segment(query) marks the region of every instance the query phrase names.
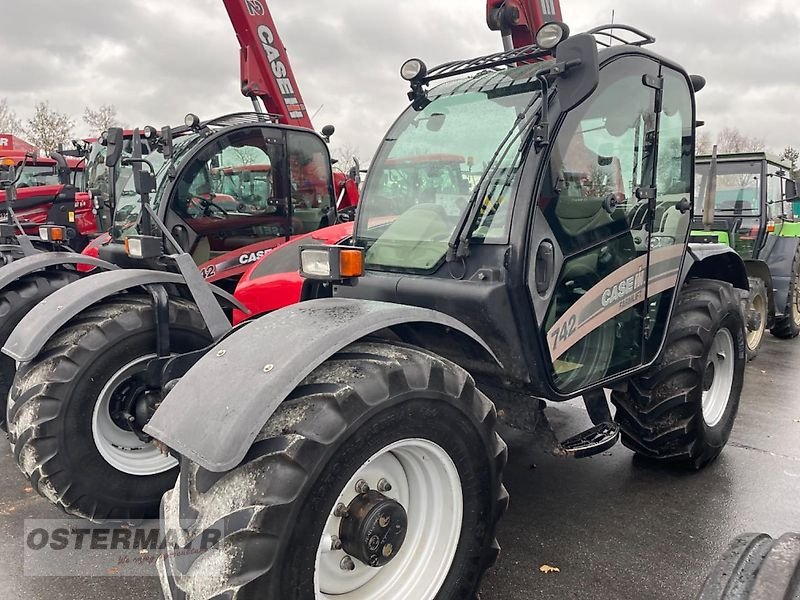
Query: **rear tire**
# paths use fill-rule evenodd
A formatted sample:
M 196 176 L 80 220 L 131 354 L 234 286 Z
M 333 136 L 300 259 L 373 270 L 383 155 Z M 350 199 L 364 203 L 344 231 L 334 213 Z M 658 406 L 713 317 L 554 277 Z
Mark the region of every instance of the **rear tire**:
M 161 525 L 181 538 L 158 561 L 162 585 L 170 589 L 172 600 L 207 600 L 225 597 L 229 600 L 293 600 L 334 597 L 338 599 L 389 598 L 396 600 L 473 600 L 484 571 L 495 561 L 498 550 L 493 533 L 509 499 L 500 481 L 507 449 L 495 431 L 496 414 L 492 403 L 476 389 L 472 378 L 458 366 L 420 349 L 377 342 L 357 342 L 331 357 L 308 376 L 270 418 L 241 464 L 228 473 L 213 473 L 183 459 L 179 484 L 164 496 Z M 374 491 L 383 476 L 393 484 L 386 497 L 410 508 L 405 542 L 387 565 L 377 568 L 365 566 L 351 551 L 331 549 L 329 533 L 338 531 L 344 519 L 333 511 L 340 502 L 350 507 L 358 496 L 352 483 L 362 477 Z M 217 542 L 204 554 L 189 550 L 203 547 L 203 539 Z M 339 566 L 349 554 L 354 565 L 351 571 Z M 453 491 L 459 488 L 461 501 L 452 500 Z M 424 480 L 429 483 L 415 488 L 412 482 Z M 451 505 L 441 504 L 441 498 L 451 498 Z
M 80 278 L 80 274 L 74 271 L 60 270 L 52 270 L 33 273 L 20 278 L 0 291 L 0 348 L 4 345 L 9 336 L 23 318 L 34 306 L 57 290 Z M 16 371 L 16 362 L 10 357 L 0 352 L 0 428 L 6 431 L 6 407 L 8 396 Z
M 800 334 L 800 245 L 795 254 L 792 265 L 792 270 L 788 294 L 787 305 L 784 309 L 782 317 L 776 319 L 771 331 L 772 335 L 781 339 L 788 339 L 796 337 Z
M 12 389 L 8 409 L 9 432 L 15 460 L 35 490 L 68 513 L 97 522 L 116 520 L 129 522 L 156 516 L 162 494 L 173 485 L 177 476 L 177 463 L 121 426 L 115 404 L 130 386 L 138 383 L 134 376 L 146 367 L 146 356 L 155 354 L 155 326 L 151 300 L 147 296 L 125 295 L 108 299 L 83 311 L 53 336 L 34 360 L 19 367 Z M 171 299 L 169 309 L 172 352 L 185 352 L 201 348 L 210 342 L 202 317 L 194 305 L 182 299 Z
M 762 344 L 769 315 L 767 288 L 763 280 L 755 276 L 748 279 L 750 288 L 747 300 L 743 302 L 743 312 L 745 316 L 746 330 L 746 340 L 747 360 L 751 361 L 756 357 Z
M 800 598 L 800 533 L 787 533 L 776 540 L 765 534 L 744 534 L 734 540 L 709 574 L 699 595 L 697 600 L 786 600 Z
M 696 279 L 688 281 L 679 294 L 663 351 L 655 363 L 647 371 L 628 380 L 625 391 L 613 390 L 611 399 L 617 409 L 615 419 L 620 425 L 623 444 L 641 456 L 661 461 L 677 463 L 696 469 L 702 468 L 717 457 L 728 440 L 737 413 L 746 361 L 745 329 L 739 301 L 731 285 L 720 281 Z

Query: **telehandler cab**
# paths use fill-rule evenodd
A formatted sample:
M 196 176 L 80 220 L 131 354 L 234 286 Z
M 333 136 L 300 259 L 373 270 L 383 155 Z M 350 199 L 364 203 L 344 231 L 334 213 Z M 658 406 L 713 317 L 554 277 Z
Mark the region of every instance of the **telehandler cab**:
M 310 299 L 246 323 L 204 351 L 166 360 L 159 379 L 167 393 L 145 430 L 180 458 L 180 478 L 162 503 L 163 527 L 174 535 L 158 566 L 165 597 L 175 600 L 229 599 L 380 598 L 424 600 L 474 598 L 483 572 L 496 558 L 495 527 L 509 500 L 501 481 L 507 448 L 496 432 L 494 398 L 531 407 L 531 397 L 559 401 L 586 393 L 595 427 L 557 445 L 559 454 L 578 457 L 599 453 L 619 439 L 643 456 L 699 469 L 715 459 L 726 443 L 736 416 L 745 363 L 745 334 L 739 296 L 748 289 L 747 273 L 737 253 L 725 245 L 687 245 L 694 192 L 695 92 L 704 81 L 644 47 L 655 39 L 631 27 L 617 24 L 570 37 L 565 25 L 550 22 L 537 32 L 536 45 L 431 68 L 416 58 L 404 63 L 401 73 L 411 84 L 410 105 L 388 132 L 368 173 L 351 244 L 302 248 L 301 263 Z M 472 157 L 481 177 L 472 189 L 395 201 L 379 175 L 387 162 L 440 153 Z M 604 396 L 591 391 L 610 387 L 617 412 L 613 419 Z M 217 541 L 206 553 L 198 550 L 211 533 Z
M 797 199 L 797 183 L 787 175 L 791 172 L 791 166 L 762 152 L 703 156 L 697 157 L 696 207 L 690 241 L 694 243 L 722 243 L 730 246 L 741 256 L 747 269 L 750 289 L 745 306 L 748 359 L 756 356 L 767 328 L 778 338 L 795 338 L 800 332 L 800 221 L 800 215 L 794 215 L 792 203 Z
M 155 446 L 143 429 L 161 399 L 159 384 L 149 373 L 170 356 L 200 350 L 231 330 L 230 313 L 233 307 L 246 314 L 249 309 L 210 280 L 233 286 L 250 261 L 240 259 L 332 224 L 336 218 L 334 186 L 327 143 L 314 131 L 276 124 L 265 114 L 243 113 L 203 122 L 191 114 L 182 128 L 146 129 L 146 136 L 160 149 L 144 158 L 138 150 L 138 130 L 134 132 L 134 155 L 122 161 L 131 165 L 134 174 L 117 198 L 109 242 L 98 247 L 99 257 L 82 257 L 100 271 L 73 282 L 30 309 L 4 343 L 5 358 L 18 364 L 6 411 L 15 460 L 34 488 L 67 512 L 97 521 L 138 519 L 155 515 L 162 493 L 174 484 L 178 462 Z M 113 167 L 121 157 L 122 130 L 109 129 L 108 164 Z M 321 234 L 324 245 L 347 236 L 336 227 L 330 239 Z M 60 258 L 53 253 L 40 257 L 40 270 Z M 225 174 L 234 170 L 259 177 L 238 177 L 234 183 Z M 9 274 L 0 270 L 0 281 Z

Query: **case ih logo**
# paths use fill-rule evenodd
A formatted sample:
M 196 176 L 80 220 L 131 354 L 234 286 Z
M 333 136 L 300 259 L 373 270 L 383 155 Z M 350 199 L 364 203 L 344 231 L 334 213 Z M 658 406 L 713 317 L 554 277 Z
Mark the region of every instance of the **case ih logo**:
M 251 16 L 261 16 L 265 15 L 265 11 L 264 6 L 260 0 L 245 0 L 245 4 L 250 15 Z
M 297 119 L 303 118 L 304 114 L 302 106 L 298 102 L 292 83 L 288 76 L 289 72 L 280 51 L 276 46 L 274 32 L 266 25 L 263 24 L 258 26 L 257 33 L 269 63 L 284 102 L 289 110 L 290 117 Z

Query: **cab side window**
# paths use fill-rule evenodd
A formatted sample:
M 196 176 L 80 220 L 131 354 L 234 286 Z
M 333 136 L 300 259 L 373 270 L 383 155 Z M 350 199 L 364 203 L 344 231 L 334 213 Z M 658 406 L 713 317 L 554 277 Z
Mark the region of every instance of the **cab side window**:
M 292 221 L 292 234 L 301 234 L 310 232 L 333 223 L 334 202 L 330 160 L 328 152 L 323 141 L 313 135 L 290 131 L 288 135 L 288 154 L 290 177 Z
M 552 148 L 549 167 L 538 200 L 538 205 L 555 237 L 564 259 L 544 321 L 555 386 L 566 393 L 572 391 L 641 364 L 642 306 L 648 248 L 646 241 L 647 202 L 637 198 L 637 188 L 652 188 L 656 135 L 655 90 L 643 83 L 643 73 L 657 77 L 658 65 L 622 57 L 604 68 L 600 85 L 592 97 L 568 115 Z
M 291 222 L 275 190 L 285 188 L 285 176 L 282 183 L 280 164 L 283 164 L 284 145 L 282 132 L 274 133 L 262 126 L 235 130 L 205 147 L 183 167 L 171 198 L 171 208 L 196 234 L 197 240 L 192 251 L 200 262 L 216 255 L 260 241 L 284 238 L 291 235 Z

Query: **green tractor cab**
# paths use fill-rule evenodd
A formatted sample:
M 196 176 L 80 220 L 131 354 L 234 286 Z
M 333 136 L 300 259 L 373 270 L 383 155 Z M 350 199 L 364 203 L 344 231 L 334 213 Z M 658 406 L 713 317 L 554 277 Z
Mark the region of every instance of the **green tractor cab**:
M 800 204 L 797 200 L 796 182 L 788 177 L 792 167 L 779 159 L 762 152 L 697 156 L 695 188 L 695 210 L 690 242 L 704 244 L 717 243 L 732 247 L 745 262 L 751 290 L 745 302 L 748 356 L 752 359 L 757 353 L 767 328 L 778 338 L 794 338 L 800 331 Z

